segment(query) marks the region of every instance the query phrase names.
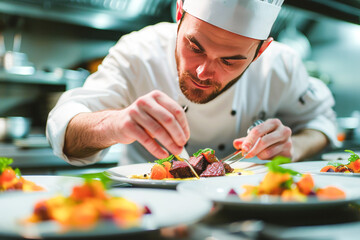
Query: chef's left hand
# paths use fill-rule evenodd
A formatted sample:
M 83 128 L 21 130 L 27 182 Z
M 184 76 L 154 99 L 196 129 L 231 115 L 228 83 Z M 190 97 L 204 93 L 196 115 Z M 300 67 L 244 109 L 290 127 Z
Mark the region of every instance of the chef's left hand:
M 248 153 L 247 158 L 251 158 L 256 156 L 260 159 L 264 160 L 268 160 L 273 158 L 279 155 L 286 157 L 292 158 L 293 154 L 293 146 L 291 136 L 292 136 L 292 132 L 290 128 L 283 125 L 279 119 L 268 119 L 263 123 L 253 128 L 250 132 L 247 137 L 240 138 L 233 141 L 233 144 L 236 149 L 241 149 L 244 153 Z M 262 137 L 254 149 L 252 148 L 256 142 L 259 137 Z

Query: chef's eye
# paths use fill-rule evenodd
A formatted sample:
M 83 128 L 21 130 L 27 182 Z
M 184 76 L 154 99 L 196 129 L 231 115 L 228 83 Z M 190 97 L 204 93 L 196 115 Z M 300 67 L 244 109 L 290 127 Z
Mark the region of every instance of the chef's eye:
M 234 64 L 225 59 L 221 59 L 222 63 L 228 66 L 230 66 Z
M 191 50 L 195 53 L 202 53 L 202 49 L 201 51 L 198 47 L 191 45 L 189 46 Z

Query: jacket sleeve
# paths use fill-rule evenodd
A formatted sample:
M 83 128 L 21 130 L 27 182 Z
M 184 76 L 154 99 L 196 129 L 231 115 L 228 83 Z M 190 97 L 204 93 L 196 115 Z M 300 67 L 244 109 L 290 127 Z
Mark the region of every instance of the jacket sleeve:
M 133 92 L 133 86 L 129 84 L 128 79 L 132 79 L 136 71 L 136 63 L 132 64 L 131 54 L 127 55 L 127 51 L 131 51 L 126 49 L 127 41 L 125 40 L 117 43 L 114 47 L 110 49 L 110 53 L 99 67 L 98 71 L 88 77 L 83 87 L 69 90 L 63 94 L 54 108 L 49 114 L 46 129 L 46 134 L 53 149 L 54 154 L 73 165 L 81 166 L 95 163 L 103 159 L 108 149 L 101 151 L 94 155 L 87 158 L 78 159 L 74 158 L 70 158 L 63 153 L 64 142 L 66 129 L 70 120 L 77 114 L 85 112 L 93 112 L 108 109 L 119 109 L 128 105 L 131 101 L 130 97 Z
M 288 84 L 283 93 L 281 103 L 278 110 L 277 116 L 295 133 L 303 129 L 312 129 L 317 130 L 325 134 L 328 138 L 333 146 L 339 146 L 336 135 L 336 114 L 332 108 L 334 106 L 335 102 L 331 92 L 327 86 L 321 81 L 308 75 L 307 71 L 301 59 L 290 51 L 288 56 L 284 58 L 286 74 L 283 75 L 287 77 Z

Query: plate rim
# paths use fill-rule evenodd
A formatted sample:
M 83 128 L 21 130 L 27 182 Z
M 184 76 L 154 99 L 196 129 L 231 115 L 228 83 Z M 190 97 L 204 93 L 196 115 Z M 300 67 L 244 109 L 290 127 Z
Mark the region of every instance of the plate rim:
M 156 187 L 154 186 L 165 188 L 176 188 L 177 185 L 184 182 L 188 182 L 200 181 L 210 179 L 214 179 L 212 178 L 205 178 L 189 180 L 165 180 L 143 179 L 135 179 L 129 178 L 126 176 L 114 172 L 114 169 L 120 168 L 142 166 L 150 165 L 154 165 L 157 163 L 153 163 L 149 162 L 147 163 L 140 163 L 124 165 L 113 167 L 106 170 L 105 171 L 106 175 L 111 179 L 115 181 L 118 181 L 131 184 L 138 186 L 145 187 Z M 260 166 L 265 169 L 265 165 L 263 164 L 259 164 L 251 162 L 242 162 L 250 164 L 250 167 L 243 169 L 252 171 L 251 168 L 255 168 Z M 218 178 L 237 177 L 239 176 L 218 176 L 220 177 L 215 177 Z M 260 173 L 255 173 L 251 175 L 263 174 L 261 171 Z M 241 175 L 238 177 L 242 177 L 247 175 Z
M 281 202 L 280 200 L 275 202 L 270 202 L 248 201 L 244 201 L 239 198 L 235 201 L 231 201 L 231 196 L 226 201 L 226 197 L 217 197 L 214 195 L 210 197 L 200 191 L 200 194 L 203 195 L 212 201 L 221 204 L 225 206 L 233 206 L 241 208 L 246 207 L 250 207 L 273 208 L 277 209 L 282 208 L 302 208 L 320 206 L 332 206 L 346 204 L 360 200 L 360 188 L 356 198 L 349 198 L 338 200 L 317 201 L 313 198 L 311 198 L 311 201 L 303 202 Z M 194 192 L 194 189 L 186 189 L 188 184 L 190 187 L 191 185 L 185 182 L 177 185 L 177 191 L 182 192 Z M 260 178 L 257 180 L 261 181 L 265 175 L 256 174 L 256 175 L 243 176 L 242 180 L 238 178 L 231 182 L 243 181 L 247 178 Z M 335 176 L 320 175 L 310 174 L 314 177 L 315 185 L 316 183 L 316 178 L 324 178 L 333 179 Z M 212 179 L 206 183 L 193 183 L 192 187 L 197 184 L 206 184 L 211 185 Z M 336 178 L 347 179 L 346 177 L 342 176 L 336 176 Z M 329 186 L 334 184 L 336 182 L 329 182 Z M 221 189 L 225 192 L 226 187 Z M 360 184 L 360 179 L 358 180 Z M 205 185 L 201 187 L 206 187 Z M 219 180 L 222 181 L 227 181 L 223 180 Z M 246 183 L 242 183 L 243 185 Z
M 191 208 L 192 212 L 197 211 L 193 214 L 185 214 L 176 224 L 191 224 L 197 222 L 205 217 L 210 213 L 212 206 L 212 202 L 202 196 L 196 195 L 191 195 L 172 190 L 164 189 L 133 188 L 130 189 L 126 188 L 112 188 L 107 191 L 114 196 L 123 196 L 128 199 L 137 198 L 137 202 L 143 202 L 143 206 L 147 205 L 146 199 L 140 199 L 140 195 L 143 196 L 150 193 L 154 195 L 160 195 L 164 198 L 164 202 L 171 195 L 174 197 L 184 200 L 191 198 L 191 204 L 197 203 L 199 207 Z M 111 231 L 107 233 L 103 232 L 96 232 L 97 228 L 95 228 L 90 231 L 84 231 L 78 230 L 66 232 L 64 234 L 60 234 L 57 232 L 46 232 L 37 236 L 40 238 L 58 239 L 64 237 L 64 238 L 83 237 L 116 236 L 124 236 L 132 234 L 138 234 L 159 229 L 165 227 L 173 226 L 174 224 L 164 224 L 165 221 L 161 221 L 163 222 L 157 226 L 150 224 L 142 223 L 146 226 L 142 226 L 125 229 L 117 228 L 114 224 Z M 54 196 L 54 192 L 41 192 L 25 196 L 25 200 L 31 200 L 30 205 L 42 198 Z M 11 231 L 12 229 L 7 231 L 7 226 L 0 227 L 0 236 L 17 237 L 24 237 L 22 231 Z M 38 227 L 46 226 L 51 226 L 55 228 L 59 228 L 57 222 L 48 222 L 43 225 L 38 225 Z M 21 193 L 9 195 L 10 200 L 18 197 Z M 156 208 L 160 209 L 160 204 L 153 200 L 152 204 L 158 204 Z M 109 223 L 105 222 L 101 222 L 100 225 L 108 225 Z M 6 201 L 6 198 L 2 198 L 0 201 Z M 16 216 L 10 220 L 16 221 Z M 38 238 L 36 236 L 32 238 Z

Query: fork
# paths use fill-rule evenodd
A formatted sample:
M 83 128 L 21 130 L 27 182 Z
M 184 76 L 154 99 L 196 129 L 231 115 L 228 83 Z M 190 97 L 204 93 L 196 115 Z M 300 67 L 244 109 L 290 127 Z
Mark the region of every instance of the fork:
M 261 137 L 259 137 L 251 149 L 248 153 L 244 154 L 243 153 L 241 149 L 227 156 L 220 160 L 221 162 L 229 164 L 233 164 L 234 163 L 242 160 L 245 159 L 249 152 L 251 152 L 257 145 L 261 139 Z M 258 120 L 256 120 L 247 130 L 247 134 L 249 134 L 252 129 L 257 126 L 263 123 L 264 121 L 260 119 Z

